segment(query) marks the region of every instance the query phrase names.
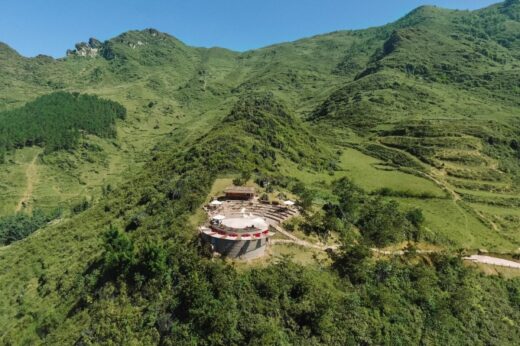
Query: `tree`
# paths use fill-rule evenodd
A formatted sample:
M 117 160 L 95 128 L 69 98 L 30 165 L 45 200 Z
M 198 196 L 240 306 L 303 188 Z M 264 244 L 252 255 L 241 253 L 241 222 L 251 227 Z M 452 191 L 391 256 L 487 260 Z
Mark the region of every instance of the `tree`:
M 304 188 L 300 193 L 297 201 L 297 205 L 305 212 L 309 211 L 311 209 L 314 199 L 315 195 L 314 191 L 310 190 L 311 189 Z
M 120 275 L 125 275 L 129 272 L 131 267 L 135 262 L 134 243 L 124 234 L 117 229 L 112 227 L 103 234 L 104 244 L 104 248 L 103 261 L 105 272 L 113 274 L 117 276 Z
M 371 256 L 371 250 L 366 245 L 360 244 L 355 244 L 344 241 L 343 242 L 337 254 L 333 255 L 333 268 L 338 272 L 340 276 L 348 278 L 353 284 L 359 284 L 364 282 L 367 280 L 369 273 L 369 260 Z
M 404 240 L 407 227 L 409 227 L 409 223 L 398 208 L 398 203 L 394 201 L 384 202 L 379 198 L 377 198 L 372 200 L 369 204 L 363 211 L 357 225 L 361 230 L 363 237 L 368 241 L 378 246 L 386 246 L 392 243 Z
M 77 93 L 56 92 L 51 94 L 42 96 L 20 108 L 8 111 L 0 112 L 0 158 L 5 150 L 27 146 L 39 145 L 45 148 L 44 152 L 49 153 L 57 150 L 74 148 L 79 141 L 82 132 L 96 135 L 100 137 L 110 138 L 116 136 L 115 123 L 116 119 L 124 119 L 126 115 L 126 109 L 121 105 L 115 102 L 101 99 L 92 95 L 81 95 Z
M 333 213 L 345 222 L 350 223 L 354 223 L 359 209 L 364 197 L 364 193 L 362 189 L 355 185 L 352 181 L 345 177 L 337 181 L 333 185 L 333 192 L 338 199 L 338 205 L 329 205 L 325 207 L 328 213 Z
M 151 242 L 145 244 L 139 255 L 139 260 L 138 267 L 139 271 L 144 277 L 149 279 L 154 277 L 159 278 L 165 278 L 168 274 L 167 257 L 167 253 L 163 247 L 155 243 L 149 243 Z
M 410 222 L 411 227 L 408 228 L 409 231 L 407 235 L 409 240 L 411 239 L 416 242 L 420 241 L 422 234 L 422 226 L 425 220 L 425 218 L 420 208 L 415 208 L 410 210 L 405 214 L 405 218 Z
M 308 234 L 313 233 L 320 237 L 325 239 L 329 236 L 332 229 L 330 229 L 326 221 L 326 218 L 323 212 L 317 212 L 313 214 L 306 217 L 306 222 L 302 226 L 303 231 Z

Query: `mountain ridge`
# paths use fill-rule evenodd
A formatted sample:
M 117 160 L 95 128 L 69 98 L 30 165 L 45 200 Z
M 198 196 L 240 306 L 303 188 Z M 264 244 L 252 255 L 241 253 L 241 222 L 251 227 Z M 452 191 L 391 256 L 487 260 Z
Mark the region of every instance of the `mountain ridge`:
M 481 9 L 470 10 L 449 9 L 433 5 L 422 5 L 412 10 L 398 20 L 384 24 L 370 27 L 357 29 L 343 29 L 335 30 L 330 32 L 320 33 L 290 41 L 275 43 L 260 47 L 250 49 L 243 51 L 237 51 L 224 47 L 216 46 L 206 47 L 193 45 L 193 46 L 186 45 L 181 39 L 170 33 L 160 31 L 154 28 L 132 29 L 121 33 L 111 38 L 104 40 L 103 43 L 122 38 L 133 33 L 141 33 L 146 32 L 157 35 L 166 36 L 184 45 L 194 48 L 210 49 L 215 48 L 225 49 L 237 53 L 246 53 L 260 49 L 271 48 L 279 45 L 317 38 L 319 37 L 332 35 L 340 33 L 352 33 L 361 32 L 378 28 L 382 28 L 393 24 L 408 23 L 413 16 L 418 16 L 415 21 L 420 20 L 425 15 L 433 12 L 456 13 L 463 12 L 472 13 L 476 13 L 488 11 L 497 8 L 501 9 L 505 12 L 512 9 L 517 10 L 518 0 L 505 0 Z M 0 45 L 6 46 L 20 55 L 15 48 L 10 46 L 6 43 L 0 41 Z M 22 56 L 25 58 L 31 59 L 37 56 L 30 57 Z M 66 53 L 64 56 L 55 59 L 61 59 L 66 57 Z M 86 43 L 84 42 L 78 42 L 77 44 Z M 99 40 L 91 37 L 91 39 Z M 46 55 L 42 53 L 38 55 Z

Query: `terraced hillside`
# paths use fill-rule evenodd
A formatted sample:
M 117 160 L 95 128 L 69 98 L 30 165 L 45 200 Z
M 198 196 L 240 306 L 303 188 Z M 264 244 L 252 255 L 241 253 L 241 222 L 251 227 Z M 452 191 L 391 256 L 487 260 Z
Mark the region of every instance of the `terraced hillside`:
M 471 229 L 459 222 L 448 233 L 453 233 L 462 228 L 475 233 L 486 233 L 489 240 L 482 243 L 484 247 L 490 246 L 495 236 L 517 244 L 518 219 L 515 211 L 519 182 L 518 121 L 517 110 L 520 91 L 518 81 L 519 53 L 516 35 L 510 29 L 518 26 L 515 15 L 519 4 L 513 1 L 471 13 L 445 10 L 429 7 L 419 8 L 398 22 L 399 26 L 386 40 L 361 72 L 343 87 L 336 91 L 311 113 L 310 118 L 314 123 L 336 125 L 343 124 L 352 128 L 363 138 L 362 143 L 354 143 L 377 157 L 390 161 L 394 165 L 417 170 L 448 192 L 461 212 L 445 210 L 450 220 L 458 213 L 465 220 L 471 220 Z M 444 222 L 433 226 L 439 234 L 448 225 Z M 496 203 L 503 207 L 500 213 L 493 213 Z M 464 238 L 471 239 L 470 235 L 460 235 L 459 242 Z

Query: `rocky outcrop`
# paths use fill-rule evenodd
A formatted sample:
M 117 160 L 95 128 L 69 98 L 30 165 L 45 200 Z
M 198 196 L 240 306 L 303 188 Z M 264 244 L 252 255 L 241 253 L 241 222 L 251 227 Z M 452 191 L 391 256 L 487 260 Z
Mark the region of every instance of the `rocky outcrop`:
M 90 38 L 88 43 L 84 42 L 77 43 L 74 50 L 67 50 L 67 56 L 93 57 L 99 56 L 100 51 L 103 47 L 103 43 L 95 38 Z

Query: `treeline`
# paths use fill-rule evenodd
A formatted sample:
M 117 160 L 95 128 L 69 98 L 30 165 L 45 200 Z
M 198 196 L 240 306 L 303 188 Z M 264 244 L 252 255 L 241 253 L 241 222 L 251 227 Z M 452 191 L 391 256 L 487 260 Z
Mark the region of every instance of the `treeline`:
M 45 212 L 41 210 L 35 210 L 31 215 L 23 213 L 17 213 L 17 214 L 0 218 L 0 245 L 8 245 L 14 242 L 25 238 L 49 222 L 55 219 L 61 215 L 61 211 L 58 209 L 51 212 Z
M 95 344 L 109 341 L 117 344 L 206 345 L 361 345 L 480 344 L 514 344 L 520 335 L 515 325 L 520 319 L 520 279 L 508 280 L 481 275 L 464 265 L 460 259 L 446 255 L 421 256 L 411 255 L 402 259 L 376 259 L 366 246 L 345 243 L 332 260 L 332 266 L 307 267 L 296 264 L 288 258 L 282 258 L 275 264 L 239 272 L 223 262 L 208 260 L 200 256 L 196 244 L 175 237 L 163 242 L 147 241 L 142 244 L 120 231 L 111 229 L 104 234 L 104 253 L 95 272 L 98 278 L 93 293 L 85 295 L 77 308 L 90 310 L 91 323 L 85 326 L 77 340 L 77 344 Z M 92 277 L 87 276 L 85 282 L 92 282 Z
M 57 92 L 48 95 L 42 96 L 18 109 L 0 113 L 0 163 L 3 159 L 6 151 L 10 149 L 36 145 L 44 147 L 46 152 L 50 152 L 63 149 L 71 149 L 76 145 L 82 132 L 103 137 L 112 137 L 116 136 L 115 119 L 124 119 L 126 115 L 126 109 L 120 104 L 109 100 L 105 100 L 93 95 L 84 95 L 77 93 Z

